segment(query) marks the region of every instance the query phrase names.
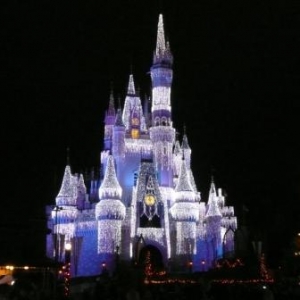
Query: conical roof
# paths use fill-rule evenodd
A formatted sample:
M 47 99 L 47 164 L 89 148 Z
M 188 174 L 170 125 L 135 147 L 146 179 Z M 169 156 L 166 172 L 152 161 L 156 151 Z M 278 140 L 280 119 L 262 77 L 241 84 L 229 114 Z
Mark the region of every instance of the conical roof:
M 71 174 L 71 169 L 69 165 L 68 164 L 65 168 L 64 174 L 61 185 L 60 190 L 56 198 L 56 204 L 59 205 L 76 205 L 77 189 L 77 178 Z
M 118 181 L 116 174 L 114 162 L 114 159 L 112 155 L 109 155 L 107 160 L 107 164 L 104 178 L 101 185 L 99 189 L 99 198 L 100 200 L 111 199 L 121 199 L 122 195 L 122 189 Z

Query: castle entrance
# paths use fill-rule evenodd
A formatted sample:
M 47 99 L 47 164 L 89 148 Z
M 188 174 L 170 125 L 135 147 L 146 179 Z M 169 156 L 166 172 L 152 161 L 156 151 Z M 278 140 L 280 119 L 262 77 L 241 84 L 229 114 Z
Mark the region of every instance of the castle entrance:
M 147 269 L 150 269 L 155 272 L 159 271 L 164 269 L 163 258 L 161 253 L 159 249 L 156 247 L 152 245 L 147 245 L 141 249 L 139 255 L 139 264 Z

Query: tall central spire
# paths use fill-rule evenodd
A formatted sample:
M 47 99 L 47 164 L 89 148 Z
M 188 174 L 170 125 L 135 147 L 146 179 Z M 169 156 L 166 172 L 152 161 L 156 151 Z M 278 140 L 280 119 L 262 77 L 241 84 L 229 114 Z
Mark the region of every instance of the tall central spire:
M 171 67 L 173 60 L 173 59 L 168 41 L 166 41 L 164 27 L 163 16 L 161 13 L 159 16 L 157 32 L 157 37 L 156 48 L 154 54 L 153 63 L 156 64 L 161 64 L 159 63 L 167 64 Z
M 159 55 L 164 53 L 166 50 L 165 34 L 164 32 L 163 15 L 161 14 L 160 13 L 159 18 L 157 33 L 157 37 L 156 50 L 156 55 L 159 56 Z

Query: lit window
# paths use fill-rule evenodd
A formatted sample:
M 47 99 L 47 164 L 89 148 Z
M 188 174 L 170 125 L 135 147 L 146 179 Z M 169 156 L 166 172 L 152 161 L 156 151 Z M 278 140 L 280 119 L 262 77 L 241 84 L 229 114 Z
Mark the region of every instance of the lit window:
M 137 126 L 139 126 L 139 119 L 137 118 L 132 118 L 132 125 Z
M 138 139 L 139 137 L 139 130 L 137 129 L 132 129 L 131 132 L 131 137 L 134 139 Z

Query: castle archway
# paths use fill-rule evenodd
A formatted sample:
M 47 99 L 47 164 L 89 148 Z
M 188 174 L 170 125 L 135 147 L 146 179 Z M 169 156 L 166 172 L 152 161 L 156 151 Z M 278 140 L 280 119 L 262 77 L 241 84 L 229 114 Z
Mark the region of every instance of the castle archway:
M 163 257 L 159 249 L 156 247 L 152 245 L 147 245 L 141 249 L 139 255 L 139 262 L 138 260 L 139 265 L 144 266 L 145 266 L 150 263 L 151 265 L 152 270 L 156 271 L 161 270 L 164 268 Z

